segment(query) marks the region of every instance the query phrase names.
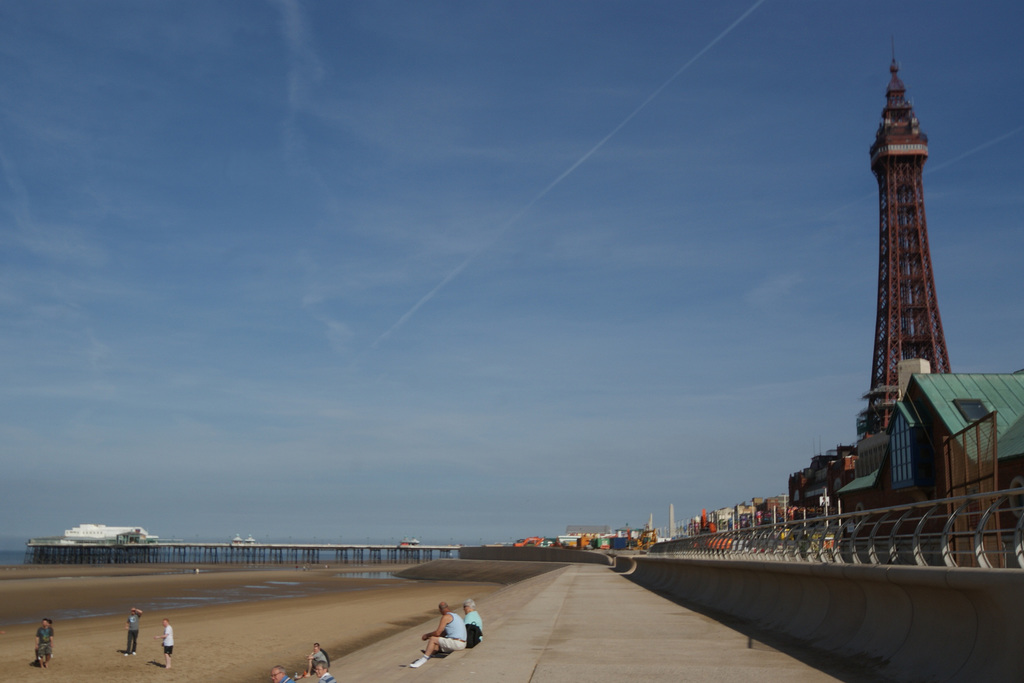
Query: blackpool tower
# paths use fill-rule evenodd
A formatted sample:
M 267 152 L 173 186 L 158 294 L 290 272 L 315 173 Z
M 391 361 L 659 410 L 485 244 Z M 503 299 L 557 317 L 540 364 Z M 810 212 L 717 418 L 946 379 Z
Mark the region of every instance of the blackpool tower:
M 893 60 L 882 120 L 870 150 L 871 168 L 879 184 L 879 258 L 877 311 L 870 390 L 868 394 L 867 431 L 877 433 L 887 426 L 893 403 L 898 397 L 899 361 L 913 359 L 927 360 L 933 373 L 950 373 L 950 365 L 938 306 L 928 243 L 922 180 L 922 171 L 928 156 L 927 136 L 921 132 L 918 119 L 905 96 L 907 90 L 898 76 L 898 64 Z

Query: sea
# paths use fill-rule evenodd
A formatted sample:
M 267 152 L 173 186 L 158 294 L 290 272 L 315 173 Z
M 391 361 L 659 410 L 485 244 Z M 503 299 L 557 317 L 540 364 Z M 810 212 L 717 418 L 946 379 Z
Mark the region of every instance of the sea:
M 23 564 L 26 553 L 24 549 L 19 550 L 0 550 L 0 566 L 7 565 L 19 565 Z

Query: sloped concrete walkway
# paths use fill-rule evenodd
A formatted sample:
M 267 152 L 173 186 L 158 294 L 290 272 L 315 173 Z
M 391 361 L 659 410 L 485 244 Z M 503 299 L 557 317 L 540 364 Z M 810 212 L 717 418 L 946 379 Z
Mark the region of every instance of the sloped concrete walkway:
M 866 682 L 872 679 L 857 673 L 840 671 L 830 664 L 829 674 L 709 618 L 640 587 L 605 567 L 574 565 L 496 592 L 478 605 L 485 624 L 485 641 L 477 648 L 432 660 L 417 670 L 407 667 L 419 654 L 419 635 L 437 625 L 434 620 L 336 661 L 331 672 L 341 681 L 417 681 L 424 682 L 507 681 L 517 683 L 574 683 L 583 679 L 595 683 L 630 680 L 675 682 L 682 681 L 718 682 L 781 681 L 804 683 L 827 681 Z

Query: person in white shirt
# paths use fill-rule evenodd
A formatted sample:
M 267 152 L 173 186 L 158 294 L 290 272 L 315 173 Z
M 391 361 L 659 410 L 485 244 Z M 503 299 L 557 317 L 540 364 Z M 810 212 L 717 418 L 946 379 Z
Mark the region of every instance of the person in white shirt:
M 173 651 L 174 640 L 173 631 L 168 619 L 164 618 L 162 622 L 164 629 L 162 635 L 154 636 L 155 640 L 163 639 L 163 643 L 165 662 L 165 669 L 171 669 L 171 658 Z

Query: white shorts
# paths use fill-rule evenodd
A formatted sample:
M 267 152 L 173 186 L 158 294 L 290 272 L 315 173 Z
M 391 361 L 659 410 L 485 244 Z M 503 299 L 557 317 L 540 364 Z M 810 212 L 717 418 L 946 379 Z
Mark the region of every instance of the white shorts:
M 441 652 L 448 653 L 465 649 L 466 648 L 466 644 L 464 640 L 457 640 L 439 636 L 438 641 L 439 648 Z

